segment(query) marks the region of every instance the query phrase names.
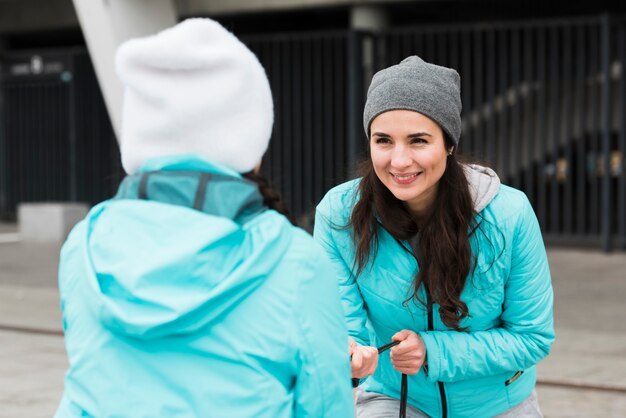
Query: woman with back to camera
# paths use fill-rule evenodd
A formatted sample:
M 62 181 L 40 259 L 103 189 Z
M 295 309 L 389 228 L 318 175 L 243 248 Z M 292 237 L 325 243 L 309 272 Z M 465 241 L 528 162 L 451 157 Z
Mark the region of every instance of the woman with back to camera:
M 315 236 L 333 260 L 351 340 L 352 372 L 354 378 L 368 377 L 357 392 L 357 418 L 398 417 L 403 374 L 408 375 L 408 417 L 541 417 L 535 389 L 535 365 L 548 354 L 554 338 L 552 311 L 553 296 L 547 259 L 539 225 L 526 195 L 501 183 L 492 169 L 459 163 L 456 152 L 461 132 L 460 78 L 455 70 L 427 63 L 415 55 L 376 74 L 369 88 L 364 113 L 364 126 L 369 142 L 369 158 L 360 165 L 361 177 L 331 189 L 317 207 Z M 392 341 L 399 344 L 379 356 L 376 348 Z
M 255 172 L 268 145 L 273 123 L 273 101 L 265 72 L 253 53 L 220 25 L 209 19 L 190 19 L 156 35 L 125 42 L 116 55 L 116 70 L 126 88 L 121 139 L 121 157 L 127 175 L 114 198 L 98 205 L 75 227 L 62 250 L 59 276 L 66 345 L 70 366 L 65 378 L 65 390 L 56 417 L 327 417 L 353 417 L 346 329 L 330 262 L 310 236 L 290 224 L 274 194 Z

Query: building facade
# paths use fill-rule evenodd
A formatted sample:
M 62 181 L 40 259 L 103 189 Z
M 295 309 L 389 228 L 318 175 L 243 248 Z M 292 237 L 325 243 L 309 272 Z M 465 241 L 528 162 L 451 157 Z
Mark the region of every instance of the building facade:
M 493 166 L 504 182 L 525 191 L 533 203 L 548 242 L 626 250 L 626 85 L 624 69 L 626 62 L 626 6 L 607 2 L 449 1 L 387 1 L 275 0 L 237 1 L 181 0 L 169 3 L 174 21 L 194 16 L 214 17 L 243 39 L 258 56 L 268 72 L 275 99 L 276 117 L 273 138 L 265 163 L 265 171 L 283 193 L 295 213 L 307 227 L 315 205 L 327 189 L 353 175 L 356 162 L 365 155 L 366 141 L 361 122 L 364 93 L 374 72 L 415 53 L 428 61 L 458 69 L 462 79 L 463 129 L 460 151 L 471 159 Z M 1 0 L 0 9 L 0 217 L 11 218 L 19 201 L 85 201 L 93 204 L 110 196 L 122 176 L 115 137 L 115 119 L 101 62 L 106 61 L 93 46 L 93 34 L 81 29 L 80 1 Z M 160 10 L 149 10 L 141 18 L 164 22 Z M 112 29 L 127 33 L 142 29 L 129 18 L 125 27 Z

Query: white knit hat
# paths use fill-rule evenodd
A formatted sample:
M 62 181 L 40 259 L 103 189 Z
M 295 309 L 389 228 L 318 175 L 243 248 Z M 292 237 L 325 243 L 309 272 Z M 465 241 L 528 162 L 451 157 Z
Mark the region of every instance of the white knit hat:
M 254 54 L 232 34 L 212 19 L 188 19 L 155 35 L 129 40 L 119 47 L 116 57 L 116 71 L 125 87 L 120 146 L 123 166 L 127 174 L 134 174 L 149 158 L 193 153 L 239 172 L 251 171 L 260 161 L 267 148 L 273 126 L 273 104 L 269 83 L 263 68 Z

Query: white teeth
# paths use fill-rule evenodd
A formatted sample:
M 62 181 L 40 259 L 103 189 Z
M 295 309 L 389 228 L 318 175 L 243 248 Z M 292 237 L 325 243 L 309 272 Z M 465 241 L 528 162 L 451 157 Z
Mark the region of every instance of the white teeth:
M 416 177 L 417 177 L 418 174 L 416 172 L 415 174 L 405 175 L 391 174 L 395 177 L 401 180 L 405 180 L 410 179 Z

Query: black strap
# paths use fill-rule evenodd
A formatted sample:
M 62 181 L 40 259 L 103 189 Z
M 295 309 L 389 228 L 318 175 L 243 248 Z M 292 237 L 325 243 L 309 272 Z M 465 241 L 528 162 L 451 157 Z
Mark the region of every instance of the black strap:
M 402 374 L 401 391 L 399 418 L 406 418 L 406 412 L 408 400 L 408 377 L 406 374 Z M 393 341 L 389 343 L 377 348 L 379 354 L 399 344 L 401 341 Z M 352 378 L 352 388 L 358 387 L 360 379 L 356 378 Z
M 138 198 L 144 200 L 148 199 L 147 198 L 147 190 L 148 180 L 151 173 L 149 172 L 145 172 L 141 174 L 140 181 L 138 189 Z
M 408 378 L 406 374 L 402 374 L 401 391 L 400 408 L 399 417 L 402 418 L 406 418 L 406 413 L 408 398 Z
M 199 211 L 202 211 L 205 199 L 207 186 L 209 181 L 211 178 L 211 174 L 206 172 L 201 172 L 200 177 L 198 184 L 194 201 L 193 208 Z

